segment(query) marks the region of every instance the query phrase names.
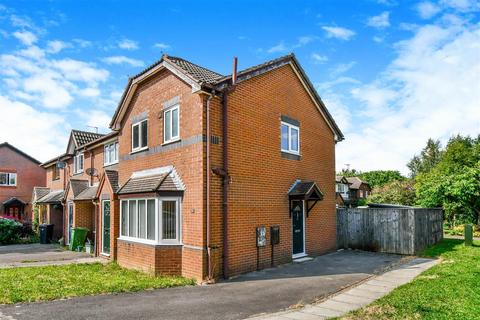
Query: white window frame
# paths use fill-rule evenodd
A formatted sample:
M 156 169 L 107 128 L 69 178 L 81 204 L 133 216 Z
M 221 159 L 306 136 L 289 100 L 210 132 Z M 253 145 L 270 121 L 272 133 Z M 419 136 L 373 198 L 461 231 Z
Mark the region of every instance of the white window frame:
M 280 132 L 280 138 L 281 151 L 287 153 L 298 155 L 300 155 L 300 130 L 299 126 L 294 125 L 287 122 L 281 121 Z M 282 127 L 283 125 L 287 126 L 288 130 L 288 149 L 284 149 L 282 145 L 282 138 L 283 140 L 282 133 Z M 298 130 L 297 131 L 297 140 L 298 150 L 293 150 L 291 147 L 291 133 L 292 129 Z
M 164 108 L 163 115 L 163 134 L 164 142 L 162 143 L 169 143 L 174 142 L 180 140 L 180 105 L 178 104 L 165 109 Z M 178 132 L 177 136 L 173 136 L 173 117 L 172 115 L 174 110 L 178 110 Z M 171 115 L 170 118 L 171 122 L 170 123 L 170 139 L 166 140 L 166 114 L 169 113 L 169 111 Z
M 74 160 L 74 173 L 77 174 L 82 173 L 84 170 L 84 154 L 82 153 L 78 153 L 80 154 L 75 155 Z M 80 161 L 79 163 L 80 156 L 82 159 L 82 167 L 80 170 L 79 166 Z
M 17 186 L 17 173 L 11 172 L 0 172 L 0 174 L 5 174 L 7 179 L 6 180 L 6 184 L 0 184 L 0 186 Z M 14 184 L 10 183 L 13 176 L 15 180 Z
M 144 119 L 144 120 L 139 121 L 132 124 L 131 129 L 131 148 L 132 152 L 135 152 L 143 150 L 148 149 L 148 119 Z M 146 145 L 142 147 L 142 138 L 143 134 L 142 129 L 142 125 L 140 125 L 144 122 L 147 122 L 147 141 Z M 137 125 L 139 129 L 139 136 L 138 147 L 136 148 L 134 148 L 134 137 L 133 130 Z
M 182 226 L 181 197 L 142 197 L 140 198 L 126 198 L 120 200 L 120 235 L 118 239 L 152 245 L 182 245 Z M 122 202 L 136 201 L 137 208 L 136 213 L 136 221 L 139 222 L 138 200 L 151 200 L 155 200 L 155 240 L 144 239 L 135 237 L 126 236 L 122 235 L 122 222 L 124 213 L 123 210 Z M 162 213 L 162 207 L 163 201 L 176 201 L 177 216 L 176 227 L 177 228 L 176 235 L 177 235 L 176 239 L 162 239 L 163 228 Z M 127 213 L 127 223 L 126 230 L 129 230 L 129 223 L 128 212 Z M 130 206 L 131 205 L 127 204 L 128 211 Z
M 104 166 L 108 166 L 110 165 L 117 164 L 119 161 L 119 145 L 118 141 L 113 141 L 115 142 L 106 143 L 104 146 Z M 114 158 L 113 161 L 110 157 L 109 149 L 113 146 L 114 152 Z

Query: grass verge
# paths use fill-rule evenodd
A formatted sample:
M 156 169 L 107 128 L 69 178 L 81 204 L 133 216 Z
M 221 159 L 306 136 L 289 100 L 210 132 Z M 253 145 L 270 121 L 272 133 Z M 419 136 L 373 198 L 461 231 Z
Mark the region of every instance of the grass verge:
M 441 262 L 420 275 L 411 282 L 396 289 L 386 296 L 363 308 L 345 315 L 342 319 L 480 319 L 480 241 L 474 241 L 474 247 L 464 247 L 463 240 L 445 239 L 442 242 L 425 250 L 422 256 L 427 257 L 441 257 Z
M 194 281 L 186 278 L 166 276 L 156 277 L 137 271 L 122 268 L 115 263 L 104 264 L 95 263 L 93 264 L 76 264 L 60 266 L 28 267 L 4 269 L 0 269 L 0 304 L 8 304 L 22 302 L 30 302 L 99 294 L 106 293 L 132 292 L 141 290 L 163 288 L 188 285 L 193 285 Z

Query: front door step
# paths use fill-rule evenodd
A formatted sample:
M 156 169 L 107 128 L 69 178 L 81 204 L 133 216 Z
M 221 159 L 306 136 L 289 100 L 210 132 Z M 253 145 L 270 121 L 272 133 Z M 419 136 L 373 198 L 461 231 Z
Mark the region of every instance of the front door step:
M 294 263 L 301 263 L 313 260 L 313 258 L 308 256 L 303 257 L 299 258 L 293 260 Z

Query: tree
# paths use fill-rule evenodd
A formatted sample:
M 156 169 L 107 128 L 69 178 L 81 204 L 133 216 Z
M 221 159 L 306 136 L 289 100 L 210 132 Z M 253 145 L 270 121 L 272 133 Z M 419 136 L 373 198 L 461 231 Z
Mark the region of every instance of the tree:
M 480 154 L 479 150 L 480 138 L 473 139 L 469 137 L 456 136 L 451 138 L 442 154 L 441 159 L 432 169 L 427 172 L 422 172 L 417 175 L 415 185 L 418 205 L 429 207 L 443 207 L 445 210 L 447 222 L 454 225 L 458 223 L 470 223 L 475 222 L 480 225 Z
M 420 155 L 416 155 L 411 159 L 407 165 L 410 171 L 411 178 L 415 178 L 419 174 L 423 173 L 427 173 L 431 170 L 441 161 L 442 155 L 441 144 L 439 140 L 435 140 L 431 139 L 428 139 L 426 147 L 422 149 Z
M 403 180 L 395 180 L 374 189 L 373 193 L 369 196 L 368 201 L 374 203 L 383 203 L 404 205 L 411 206 L 415 204 L 416 199 L 416 195 L 414 187 L 414 180 Z
M 395 170 L 376 170 L 374 171 L 364 172 L 359 175 L 360 179 L 364 180 L 369 184 L 371 188 L 376 188 L 395 181 L 402 181 L 406 179 L 399 171 Z
M 359 176 L 362 172 L 355 169 L 351 169 L 347 168 L 348 169 L 343 168 L 338 174 L 339 175 L 347 177 L 354 177 Z

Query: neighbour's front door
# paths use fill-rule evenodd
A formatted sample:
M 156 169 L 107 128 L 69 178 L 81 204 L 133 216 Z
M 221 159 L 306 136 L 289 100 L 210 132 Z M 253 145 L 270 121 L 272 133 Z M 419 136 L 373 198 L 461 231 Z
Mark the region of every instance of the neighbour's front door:
M 110 254 L 110 200 L 103 200 L 102 209 L 102 253 L 105 254 Z
M 303 205 L 303 201 L 297 200 L 292 201 L 292 212 L 293 246 L 293 255 L 296 255 L 304 253 L 304 220 Z
M 68 206 L 68 243 L 66 244 L 70 244 L 72 232 L 73 222 L 73 203 L 69 201 Z

